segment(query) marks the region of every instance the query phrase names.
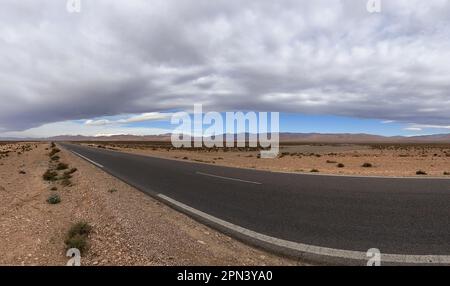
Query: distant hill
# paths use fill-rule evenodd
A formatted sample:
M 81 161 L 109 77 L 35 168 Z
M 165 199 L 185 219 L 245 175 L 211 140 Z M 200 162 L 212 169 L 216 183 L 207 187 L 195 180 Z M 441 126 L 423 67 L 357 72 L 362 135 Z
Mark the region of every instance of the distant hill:
M 333 134 L 311 133 L 280 133 L 280 142 L 302 142 L 347 143 L 450 143 L 450 134 L 441 134 L 431 135 L 413 136 L 409 137 L 405 136 L 384 136 L 367 134 L 361 133 L 363 134 Z
M 385 136 L 366 134 L 352 134 L 348 133 L 336 134 L 310 133 L 290 133 L 284 132 L 280 134 L 280 142 L 318 143 L 450 143 L 450 134 L 441 134 L 414 136 L 409 137 L 405 136 Z M 64 135 L 46 138 L 41 138 L 37 139 L 33 138 L 22 139 L 14 138 L 0 138 L 0 141 L 69 141 L 170 141 L 171 137 L 171 134 L 162 134 L 160 135 L 146 135 L 142 136 L 132 135 L 122 135 L 100 136 Z

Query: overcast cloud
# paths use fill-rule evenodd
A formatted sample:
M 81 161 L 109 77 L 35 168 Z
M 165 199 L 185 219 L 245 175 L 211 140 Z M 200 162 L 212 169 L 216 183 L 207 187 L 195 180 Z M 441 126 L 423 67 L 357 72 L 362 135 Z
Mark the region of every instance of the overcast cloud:
M 193 103 L 203 103 L 206 110 L 258 110 L 341 115 L 362 118 L 376 118 L 416 124 L 422 126 L 450 125 L 450 1 L 382 0 L 382 13 L 369 14 L 366 10 L 366 0 L 342 1 L 325 0 L 321 1 L 253 1 L 188 0 L 139 1 L 82 1 L 82 13 L 67 13 L 65 1 L 2 0 L 0 11 L 0 132 L 25 130 L 54 122 L 127 114 L 162 112 L 192 108 Z M 88 121 L 92 124 L 109 125 L 106 121 Z

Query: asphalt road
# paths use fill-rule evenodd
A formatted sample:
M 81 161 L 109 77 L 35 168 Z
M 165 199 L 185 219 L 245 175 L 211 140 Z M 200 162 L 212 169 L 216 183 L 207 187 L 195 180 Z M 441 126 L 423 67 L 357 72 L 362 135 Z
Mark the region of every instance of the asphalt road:
M 370 248 L 378 248 L 384 253 L 424 255 L 450 255 L 450 179 L 426 179 L 351 177 L 280 173 L 233 168 L 142 156 L 63 143 L 62 146 L 83 156 L 101 165 L 104 170 L 146 192 L 154 192 L 162 194 L 184 204 L 218 218 L 253 231 L 285 240 L 324 247 L 347 250 L 366 251 Z M 267 159 L 261 159 L 261 165 Z

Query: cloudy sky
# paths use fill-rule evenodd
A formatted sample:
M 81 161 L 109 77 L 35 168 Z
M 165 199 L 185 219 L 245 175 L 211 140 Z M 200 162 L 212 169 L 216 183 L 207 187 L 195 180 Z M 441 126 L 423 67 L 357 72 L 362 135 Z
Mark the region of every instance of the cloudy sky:
M 226 111 L 245 110 L 282 112 L 281 131 L 362 132 L 392 135 L 397 134 L 407 135 L 450 132 L 450 0 L 381 0 L 381 13 L 369 13 L 366 8 L 367 0 L 254 1 L 212 0 L 127 0 L 81 0 L 81 13 L 68 13 L 65 0 L 1 0 L 0 16 L 0 136 L 45 136 L 61 134 L 154 134 L 171 130 L 170 114 L 175 111 L 192 109 L 194 103 L 202 103 L 205 110 Z

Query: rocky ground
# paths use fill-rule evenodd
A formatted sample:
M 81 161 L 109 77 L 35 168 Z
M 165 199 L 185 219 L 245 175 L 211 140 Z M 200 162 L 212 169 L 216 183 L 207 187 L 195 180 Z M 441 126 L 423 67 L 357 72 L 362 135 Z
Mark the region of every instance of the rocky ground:
M 246 245 L 199 223 L 140 192 L 72 154 L 63 150 L 54 154 L 51 160 L 49 154 L 52 150 L 49 143 L 19 143 L 0 145 L 0 234 L 0 265 L 65 265 L 68 259 L 65 255 L 67 232 L 74 223 L 84 221 L 93 227 L 87 239 L 88 246 L 81 259 L 81 265 L 306 265 L 301 262 L 273 255 Z M 57 204 L 50 204 L 46 201 L 52 193 L 60 198 L 61 202 Z M 43 175 L 49 169 L 51 180 L 44 180 Z M 71 169 L 73 173 L 64 176 Z M 54 178 L 50 172 L 56 172 Z

